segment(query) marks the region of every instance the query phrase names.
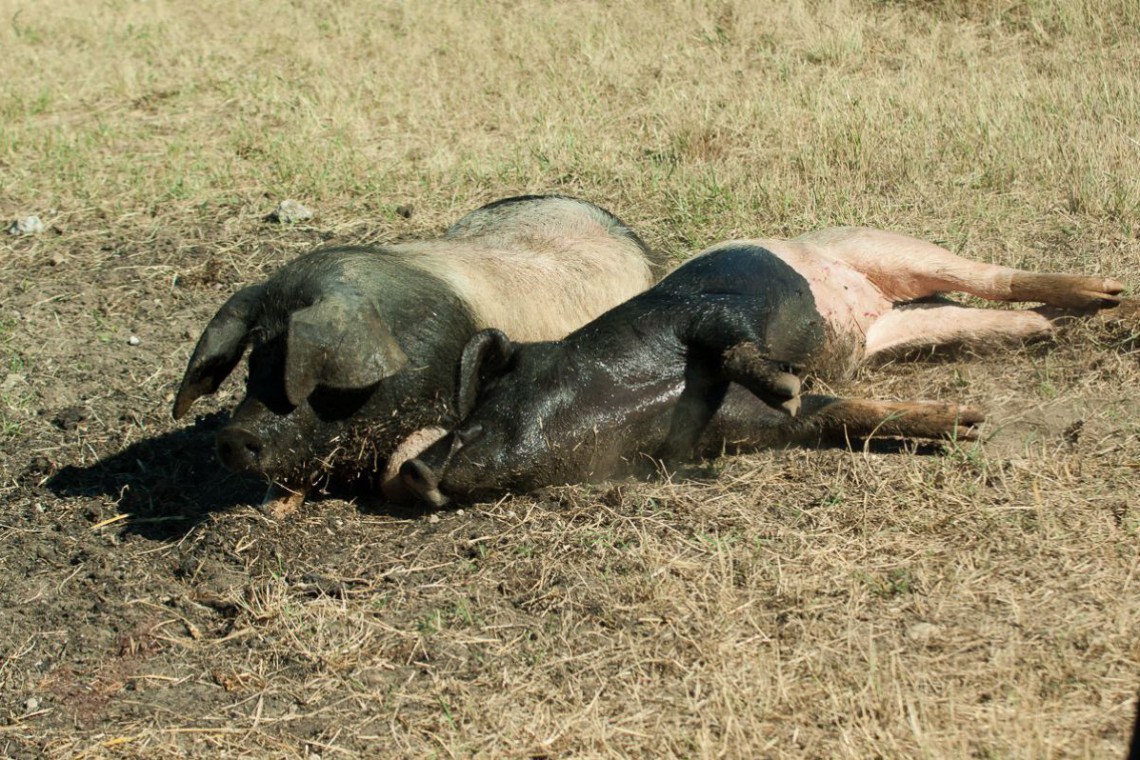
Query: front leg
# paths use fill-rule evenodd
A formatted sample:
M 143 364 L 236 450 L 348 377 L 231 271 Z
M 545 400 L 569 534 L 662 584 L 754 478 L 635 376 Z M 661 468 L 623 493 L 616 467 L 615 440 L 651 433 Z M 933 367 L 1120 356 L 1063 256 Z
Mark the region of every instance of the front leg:
M 669 433 L 657 456 L 667 462 L 692 458 L 702 435 L 723 403 L 731 383 L 738 383 L 780 416 L 793 417 L 798 413 L 801 382 L 791 365 L 810 359 L 822 345 L 823 333 L 818 320 L 805 319 L 805 308 L 817 317 L 813 305 L 794 300 L 766 306 L 751 297 L 723 297 L 709 296 L 691 305 L 692 313 L 679 336 L 685 348 L 685 385 L 672 414 Z M 778 353 L 774 356 L 764 335 L 774 336 Z
M 723 402 L 728 390 L 728 382 L 717 378 L 706 361 L 690 359 L 686 366 L 684 387 L 671 415 L 669 430 L 663 443 L 653 455 L 654 459 L 663 463 L 668 467 L 692 460 L 699 440 Z
M 701 351 L 692 351 L 686 366 L 684 388 L 674 408 L 667 437 L 654 456 L 668 466 L 693 459 L 699 440 L 724 402 L 730 383 L 736 382 L 778 413 L 794 417 L 799 410 L 801 382 L 789 365 L 769 359 L 756 342 L 744 341 L 726 350 L 718 357 Z
M 783 409 L 793 416 L 798 412 L 800 402 L 801 380 L 793 372 L 793 368 L 788 364 L 774 360 L 754 342 L 741 342 L 723 352 L 721 369 L 725 380 L 740 384 L 770 406 Z
M 810 444 L 822 441 L 847 441 L 852 438 L 866 438 L 874 436 L 914 439 L 972 441 L 978 438 L 978 427 L 984 420 L 984 414 L 979 410 L 970 407 L 938 402 L 896 402 L 867 399 L 847 399 L 805 394 L 803 415 L 783 426 L 782 433 L 787 441 Z

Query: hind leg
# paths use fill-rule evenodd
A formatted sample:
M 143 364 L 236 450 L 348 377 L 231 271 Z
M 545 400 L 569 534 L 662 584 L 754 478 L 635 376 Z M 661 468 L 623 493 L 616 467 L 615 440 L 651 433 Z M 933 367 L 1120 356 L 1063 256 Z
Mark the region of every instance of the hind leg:
M 800 415 L 790 420 L 783 428 L 792 441 L 806 442 L 814 439 L 859 438 L 874 436 L 927 439 L 951 439 L 968 441 L 977 439 L 976 425 L 984 421 L 984 415 L 978 410 L 960 405 L 936 402 L 892 402 L 867 399 L 844 399 L 810 395 L 804 396 Z
M 955 346 L 980 348 L 1045 337 L 1054 332 L 1056 320 L 1062 315 L 1051 317 L 1039 310 L 1023 310 L 1015 311 L 979 309 L 947 304 L 913 304 L 899 307 L 876 319 L 867 332 L 864 358 L 880 355 L 894 355 L 943 346 Z
M 833 228 L 805 234 L 794 241 L 818 248 L 824 255 L 843 261 L 865 275 L 885 297 L 896 303 L 910 301 L 946 292 L 963 292 L 990 300 L 1042 302 L 1057 307 L 1082 309 L 1111 307 L 1119 302 L 1118 294 L 1124 290 L 1123 285 L 1112 279 L 1089 276 L 1033 272 L 967 260 L 934 244 L 901 234 L 865 228 Z

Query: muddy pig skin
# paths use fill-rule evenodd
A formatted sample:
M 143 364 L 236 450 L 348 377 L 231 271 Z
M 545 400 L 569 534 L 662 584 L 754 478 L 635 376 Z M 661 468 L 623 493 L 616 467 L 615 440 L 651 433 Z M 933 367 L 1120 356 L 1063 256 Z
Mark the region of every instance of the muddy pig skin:
M 328 479 L 351 480 L 381 473 L 386 457 L 410 433 L 424 427 L 455 424 L 456 367 L 465 344 L 477 330 L 494 326 L 533 340 L 557 339 L 652 284 L 651 254 L 641 240 L 612 214 L 584 201 L 554 196 L 528 196 L 495 202 L 462 218 L 439 239 L 374 248 L 342 247 L 317 250 L 289 263 L 265 281 L 240 290 L 224 304 L 206 328 L 190 360 L 172 411 L 176 419 L 182 417 L 196 398 L 215 391 L 249 349 L 247 393 L 217 437 L 218 456 L 229 469 L 259 476 L 298 495 Z
M 557 484 L 597 481 L 684 462 L 698 456 L 785 444 L 874 436 L 971 439 L 983 417 L 977 410 L 936 402 L 890 402 L 801 394 L 801 377 L 841 380 L 869 356 L 951 343 L 986 343 L 1046 335 L 1063 312 L 1053 309 L 1002 311 L 969 308 L 945 301 L 912 303 L 943 291 L 960 290 L 993 299 L 1043 301 L 1063 308 L 1093 310 L 1117 305 L 1123 285 L 1105 278 L 1028 272 L 968 261 L 931 244 L 891 232 L 841 227 L 792 239 L 723 243 L 690 260 L 659 283 L 558 342 L 514 343 L 497 330 L 478 333 L 463 351 L 457 402 L 463 422 L 399 469 L 408 488 L 432 504 Z

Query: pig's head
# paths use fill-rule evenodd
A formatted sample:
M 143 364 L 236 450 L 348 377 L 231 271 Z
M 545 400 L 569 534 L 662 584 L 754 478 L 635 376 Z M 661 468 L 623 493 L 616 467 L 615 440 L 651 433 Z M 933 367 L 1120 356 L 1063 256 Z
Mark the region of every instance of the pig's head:
M 416 496 L 438 507 L 448 503 L 452 497 L 467 498 L 510 488 L 529 488 L 558 478 L 560 442 L 552 441 L 553 429 L 564 430 L 567 416 L 575 414 L 575 399 L 556 344 L 514 344 L 499 330 L 489 329 L 477 333 L 465 347 L 461 360 L 456 405 L 461 424 L 399 469 L 404 485 Z
M 197 398 L 215 392 L 249 349 L 250 353 L 247 392 L 228 424 L 217 434 L 217 454 L 227 468 L 302 488 L 311 484 L 329 447 L 369 401 L 378 383 L 400 371 L 408 359 L 385 324 L 373 300 L 342 282 L 315 282 L 299 287 L 295 281 L 274 278 L 262 284 L 246 287 L 230 298 L 208 324 L 191 357 L 172 409 L 175 420 L 182 417 Z

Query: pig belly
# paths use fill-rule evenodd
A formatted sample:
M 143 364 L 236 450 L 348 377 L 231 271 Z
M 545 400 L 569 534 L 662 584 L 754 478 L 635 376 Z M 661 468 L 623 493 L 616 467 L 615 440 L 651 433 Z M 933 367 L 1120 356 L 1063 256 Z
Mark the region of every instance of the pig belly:
M 875 321 L 891 310 L 892 304 L 867 278 L 846 263 L 827 256 L 819 247 L 796 241 L 758 240 L 749 242 L 764 247 L 799 273 L 808 283 L 818 312 L 824 321 L 826 330 L 826 344 L 823 355 L 816 363 L 817 369 L 826 370 L 828 375 L 841 376 L 851 372 L 864 357 L 868 330 Z

